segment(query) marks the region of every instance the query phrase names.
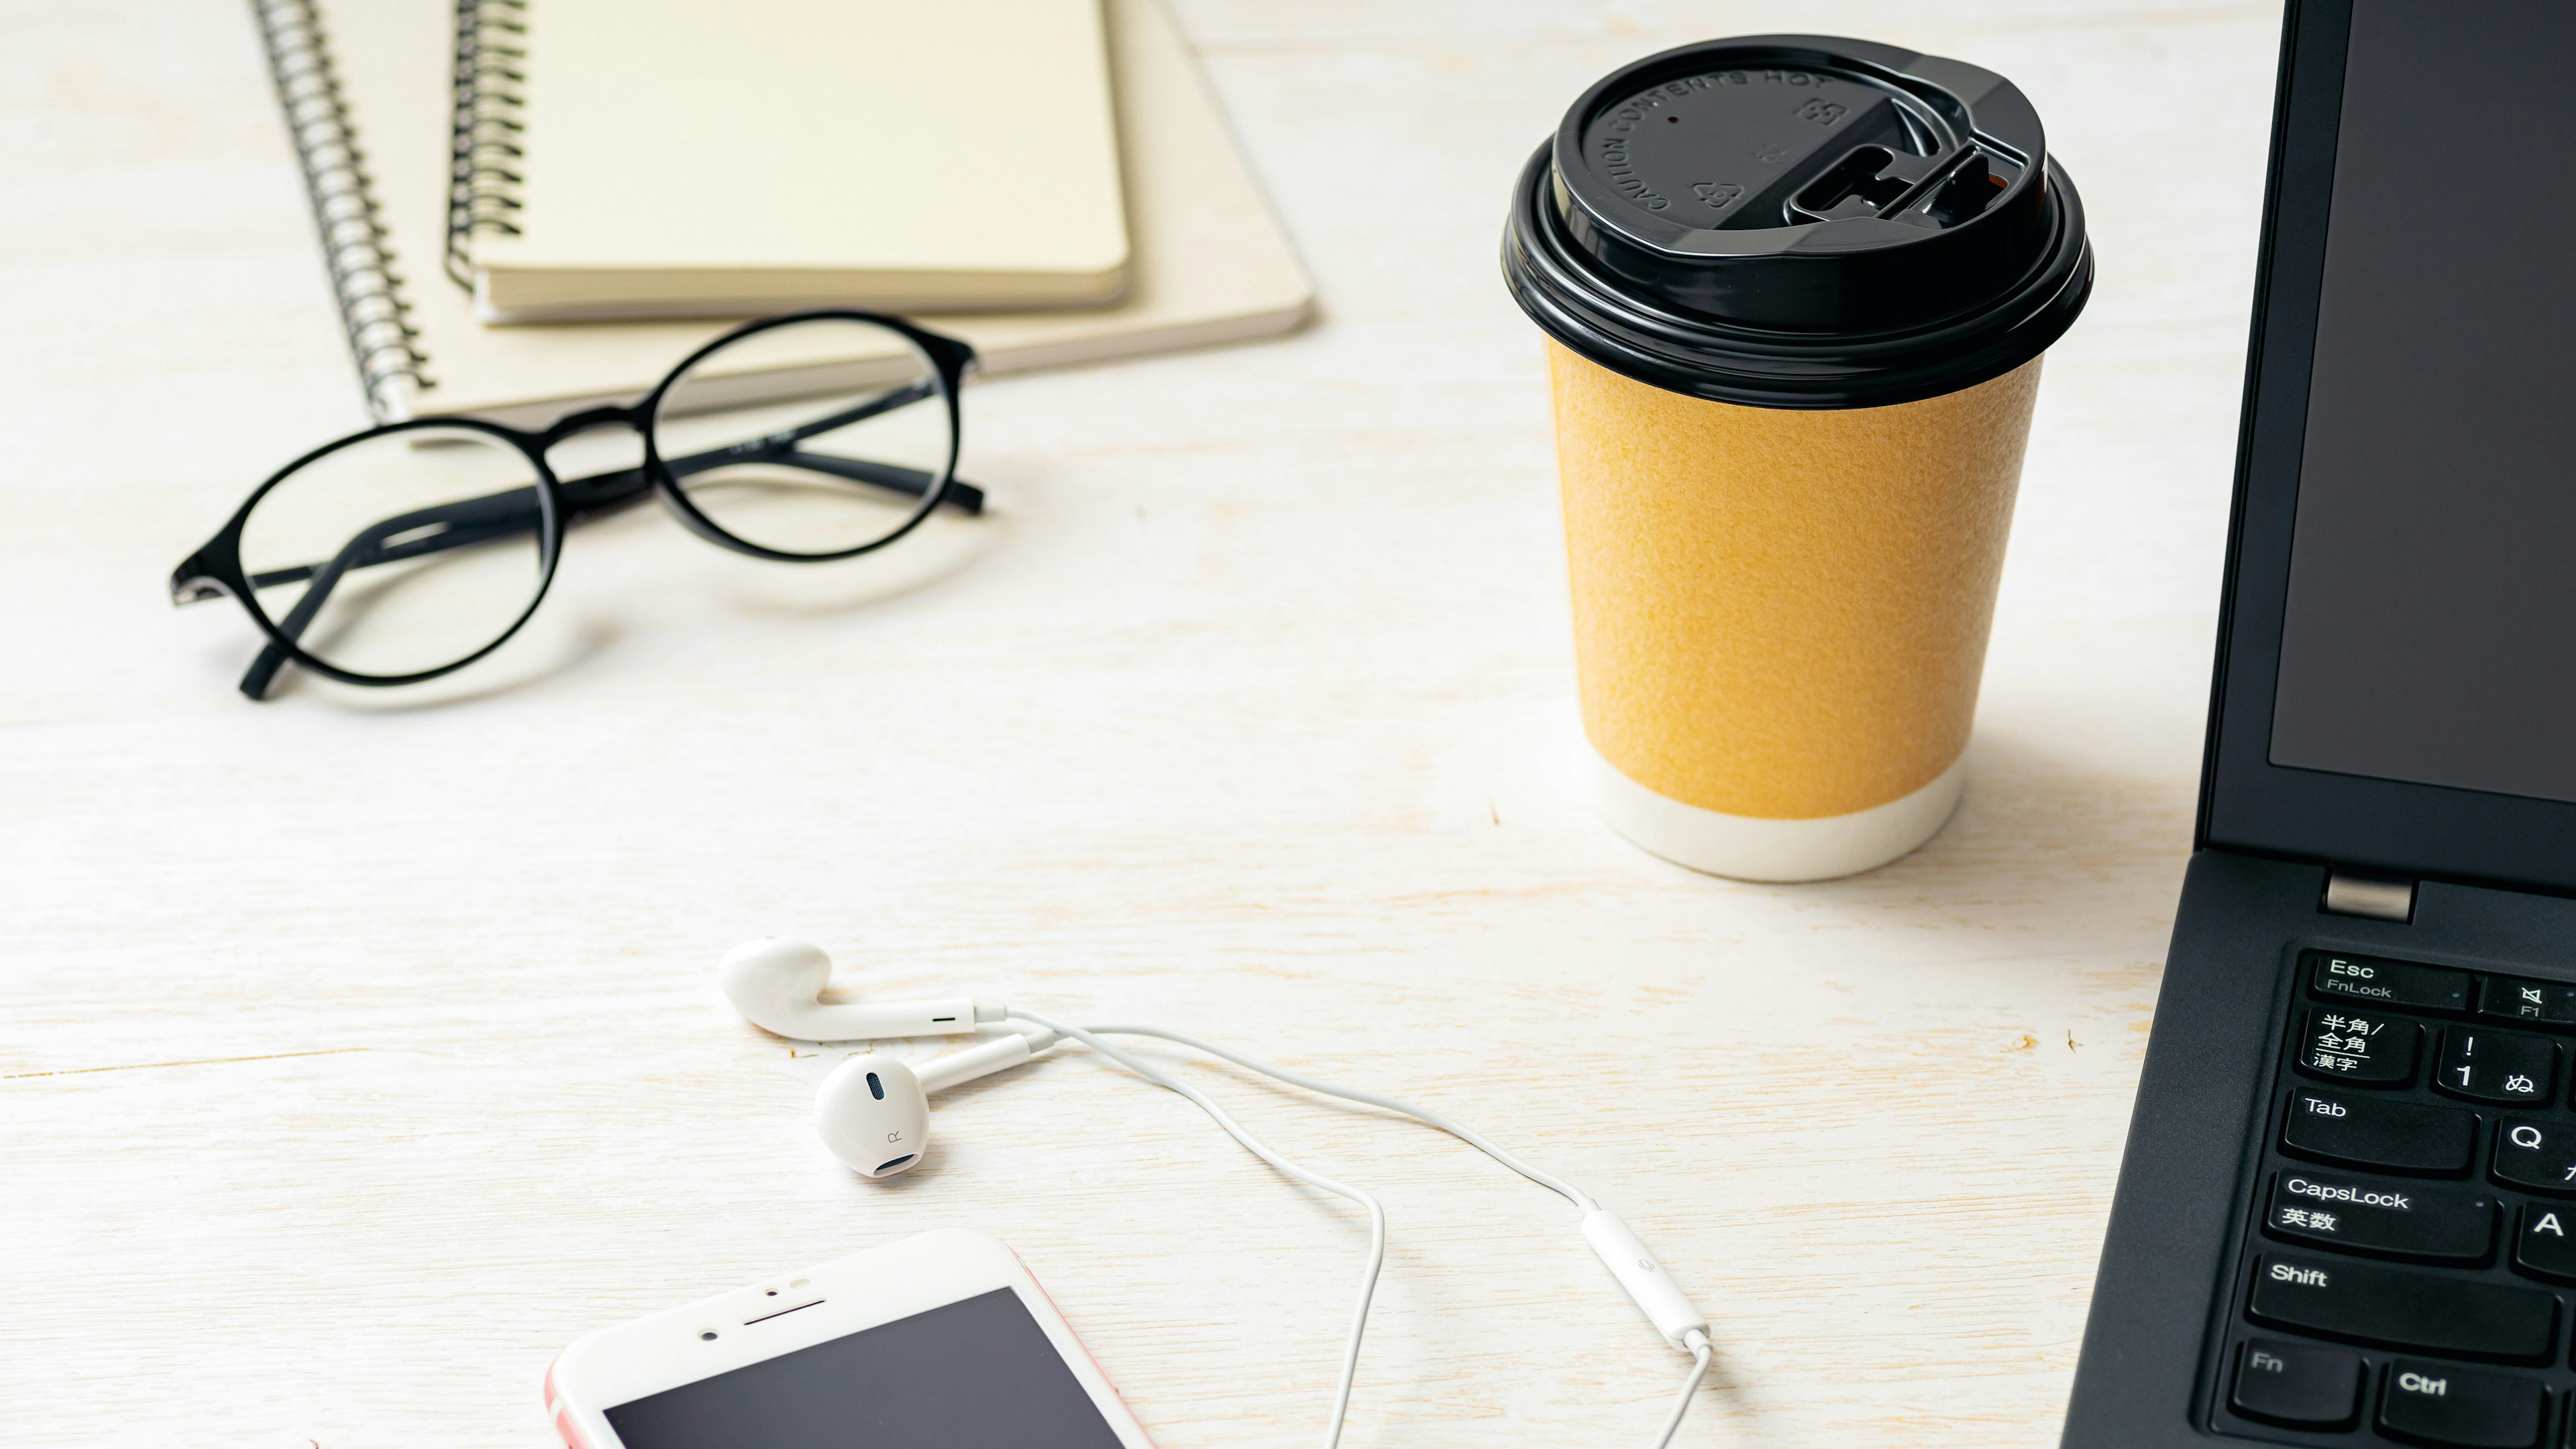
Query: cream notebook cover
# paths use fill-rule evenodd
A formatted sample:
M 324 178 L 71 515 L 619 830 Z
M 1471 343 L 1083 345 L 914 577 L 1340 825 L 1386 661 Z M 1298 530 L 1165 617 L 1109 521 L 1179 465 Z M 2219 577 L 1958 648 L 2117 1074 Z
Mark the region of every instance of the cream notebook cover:
M 456 8 L 439 0 L 253 0 L 305 172 L 328 224 L 333 277 L 371 409 L 382 419 L 457 412 L 528 425 L 580 407 L 636 400 L 693 349 L 724 329 L 724 322 L 633 322 L 487 328 L 475 321 L 469 297 L 438 274 L 447 213 Z M 1312 285 L 1249 171 L 1179 31 L 1157 0 L 1104 0 L 1131 240 L 1128 290 L 1116 306 L 1083 312 L 925 315 L 917 320 L 972 342 L 989 374 L 1257 338 L 1293 330 L 1311 313 Z M 328 55 L 337 89 L 317 84 L 316 57 Z M 363 169 L 348 166 L 348 144 L 363 154 Z
M 509 322 L 611 317 L 729 316 L 821 305 L 892 310 L 1098 305 L 1114 301 L 1126 282 L 1129 249 L 1100 0 L 484 0 L 464 37 L 462 143 L 481 146 L 466 243 L 483 320 Z

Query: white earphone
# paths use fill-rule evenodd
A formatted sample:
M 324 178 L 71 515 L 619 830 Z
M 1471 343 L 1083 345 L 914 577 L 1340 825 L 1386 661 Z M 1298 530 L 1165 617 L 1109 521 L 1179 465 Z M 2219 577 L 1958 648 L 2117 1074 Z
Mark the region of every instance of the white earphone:
M 874 1179 L 894 1175 L 917 1165 L 928 1142 L 928 1094 L 1023 1063 L 1059 1039 L 1051 1030 L 1033 1034 L 1013 1033 L 974 1048 L 937 1058 L 917 1069 L 898 1059 L 880 1054 L 857 1055 L 839 1064 L 817 1092 L 816 1109 L 817 1131 L 831 1154 L 860 1175 Z
M 724 995 L 743 1016 L 773 1033 L 804 1040 L 831 1041 L 970 1032 L 979 1024 L 1008 1023 L 1015 1029 L 986 1043 L 914 1067 L 892 1056 L 874 1053 L 850 1057 L 836 1067 L 816 1093 L 816 1122 L 822 1141 L 837 1159 L 864 1177 L 880 1179 L 918 1167 L 928 1146 L 929 1094 L 1024 1063 L 1066 1038 L 1192 1101 L 1249 1151 L 1290 1177 L 1362 1204 L 1371 1216 L 1371 1246 L 1359 1300 L 1349 1332 L 1325 1449 L 1337 1444 L 1347 1410 L 1361 1339 L 1384 1257 L 1384 1211 L 1370 1194 L 1299 1167 L 1262 1144 L 1205 1094 L 1101 1038 L 1112 1035 L 1148 1036 L 1186 1045 L 1298 1087 L 1403 1114 L 1457 1137 L 1538 1184 L 1567 1197 L 1582 1216 L 1581 1231 L 1594 1252 L 1670 1344 L 1693 1355 L 1693 1368 L 1655 1445 L 1667 1449 L 1714 1355 L 1707 1323 L 1623 1221 L 1585 1194 L 1442 1115 L 1381 1095 L 1325 1084 L 1182 1033 L 1141 1025 L 1072 1026 L 1033 1012 L 967 999 L 830 1006 L 819 1001 L 832 973 L 828 956 L 812 944 L 763 938 L 734 949 L 718 969 Z
M 800 1040 L 835 1041 L 971 1033 L 979 1024 L 1003 1021 L 1007 1008 L 966 998 L 867 1004 L 823 1004 L 819 999 L 833 970 L 827 954 L 809 943 L 762 937 L 731 950 L 719 966 L 719 982 L 728 1001 L 747 1019 L 775 1034 Z
M 1053 1030 L 1015 1032 L 917 1068 L 878 1053 L 851 1057 L 836 1067 L 816 1094 L 817 1130 L 827 1148 L 848 1168 L 873 1180 L 917 1167 L 928 1142 L 928 1094 L 1026 1062 L 1060 1038 Z M 827 953 L 808 943 L 762 937 L 733 949 L 719 965 L 719 983 L 727 999 L 745 1018 L 775 1034 L 802 1040 L 840 1041 L 972 1032 L 978 1024 L 1005 1021 L 1007 1008 L 966 998 L 869 1004 L 822 1004 L 819 999 L 833 971 Z

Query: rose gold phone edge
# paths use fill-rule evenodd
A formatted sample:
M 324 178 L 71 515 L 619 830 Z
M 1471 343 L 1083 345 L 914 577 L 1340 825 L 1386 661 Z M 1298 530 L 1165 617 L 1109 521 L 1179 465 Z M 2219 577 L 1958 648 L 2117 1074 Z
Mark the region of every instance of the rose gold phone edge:
M 612 1407 L 929 1311 L 1001 1287 L 1011 1288 L 1125 1449 L 1153 1449 L 1146 1433 L 1047 1292 L 1006 1245 L 969 1229 L 940 1229 L 587 1334 L 567 1346 L 547 1369 L 543 1386 L 546 1409 L 567 1449 L 623 1449 L 605 1414 Z

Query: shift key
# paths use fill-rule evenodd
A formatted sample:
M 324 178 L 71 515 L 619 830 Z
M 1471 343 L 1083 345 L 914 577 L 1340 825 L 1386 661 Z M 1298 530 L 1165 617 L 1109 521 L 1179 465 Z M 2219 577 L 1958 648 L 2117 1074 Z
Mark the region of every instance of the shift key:
M 2365 1093 L 2301 1088 L 2290 1094 L 2280 1139 L 2284 1151 L 2305 1159 L 2416 1176 L 2465 1176 L 2472 1164 L 2477 1133 L 2477 1118 L 2468 1111 L 2382 1100 Z
M 2258 1260 L 2246 1314 L 2257 1321 L 2324 1337 L 2458 1357 L 2528 1363 L 2547 1361 L 2553 1348 L 2557 1301 L 2551 1292 L 2348 1261 L 2266 1254 Z

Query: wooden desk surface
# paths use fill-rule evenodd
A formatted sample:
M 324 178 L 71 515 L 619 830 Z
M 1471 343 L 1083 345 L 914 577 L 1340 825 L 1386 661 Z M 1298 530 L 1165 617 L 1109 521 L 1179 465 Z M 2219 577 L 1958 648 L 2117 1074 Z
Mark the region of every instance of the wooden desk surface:
M 781 571 L 708 549 L 649 513 L 577 537 L 536 635 L 434 696 L 298 688 L 262 707 L 233 693 L 250 634 L 230 605 L 172 612 L 162 579 L 270 466 L 362 420 L 247 12 L 240 6 L 21 0 L 0 10 L 0 414 L 9 420 L 0 602 L 0 1436 L 14 1444 L 543 1445 L 538 1379 L 557 1348 L 587 1329 L 940 1224 L 980 1225 L 1027 1258 L 1165 1449 L 1313 1442 L 1364 1235 L 1352 1211 L 1279 1182 L 1178 1101 L 1077 1053 L 955 1093 L 923 1171 L 871 1187 L 828 1161 L 807 1125 L 808 1088 L 826 1066 L 735 1020 L 712 990 L 713 961 L 756 933 L 818 939 L 874 992 L 973 989 L 1086 1019 L 1151 1018 L 1455 1111 L 1622 1210 L 1713 1316 L 1721 1356 L 1682 1441 L 1693 1445 L 2049 1445 L 2057 1433 L 2191 825 L 2269 113 L 2277 8 L 2261 3 L 1322 3 L 1186 0 L 1180 11 L 1322 286 L 1324 321 L 1287 342 L 992 383 L 968 396 L 969 457 L 997 512 L 842 571 Z M 1859 880 L 1775 889 L 1699 877 L 1639 853 L 1594 821 L 1578 793 L 1566 608 L 1539 344 L 1498 283 L 1497 232 L 1511 174 L 1580 88 L 1622 60 L 1705 35 L 1839 30 L 1975 60 L 2022 84 L 2085 195 L 2102 267 L 2091 311 L 2049 359 L 1962 814 L 1921 853 Z M 1354 1447 L 1644 1442 L 1683 1366 L 1611 1287 L 1560 1202 L 1429 1131 L 1191 1067 L 1280 1145 L 1381 1192 L 1393 1218 L 1390 1267 L 1351 1414 Z

